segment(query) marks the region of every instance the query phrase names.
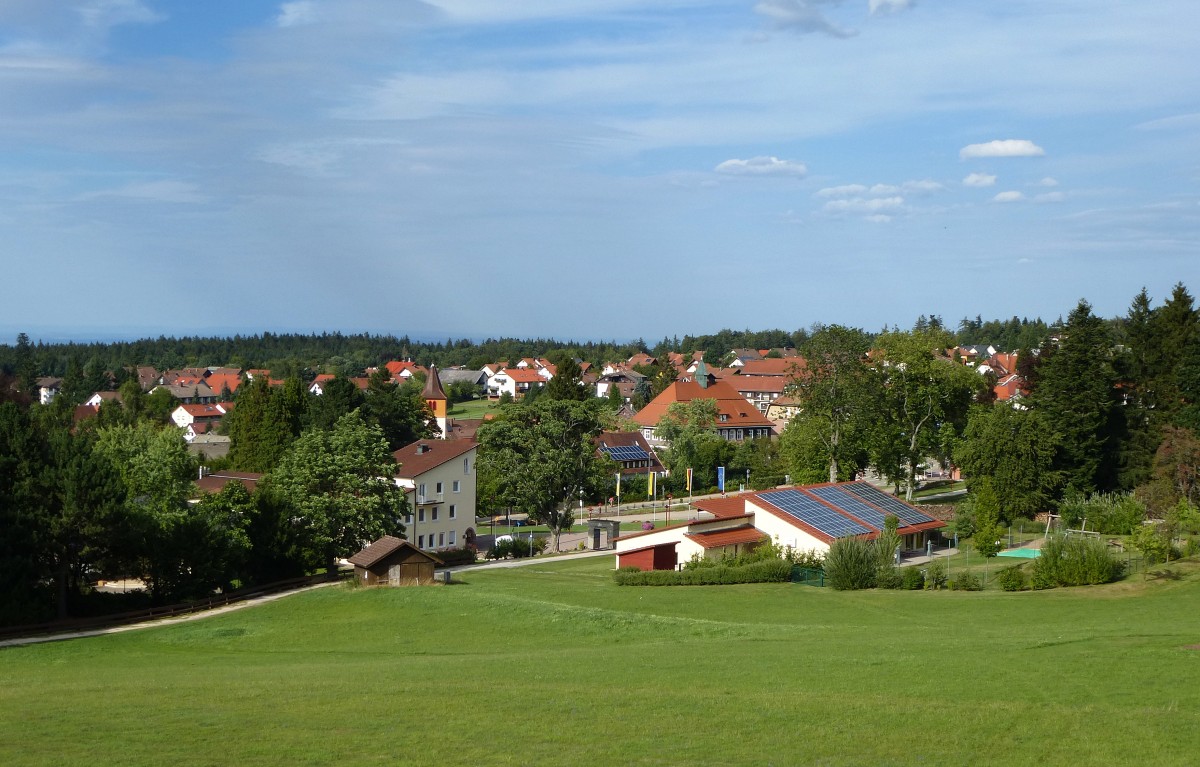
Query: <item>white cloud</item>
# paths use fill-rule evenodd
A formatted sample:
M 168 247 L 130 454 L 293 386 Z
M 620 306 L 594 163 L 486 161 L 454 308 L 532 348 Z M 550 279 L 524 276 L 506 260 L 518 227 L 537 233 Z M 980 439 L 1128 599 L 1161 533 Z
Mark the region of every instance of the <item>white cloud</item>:
M 962 182 L 964 186 L 981 188 L 993 186 L 997 179 L 996 175 L 974 172 L 967 175 Z
M 944 190 L 944 187 L 941 183 L 926 179 L 920 180 L 907 181 L 902 184 L 901 189 L 906 192 L 911 193 L 930 193 Z
M 80 199 L 89 200 L 108 198 L 120 198 L 169 203 L 203 203 L 209 199 L 200 192 L 195 184 L 173 180 L 157 180 L 131 183 L 121 187 L 84 194 Z
M 1045 150 L 1028 140 L 1008 139 L 968 145 L 960 150 L 960 159 L 986 158 L 997 157 L 1032 157 L 1045 155 Z
M 770 19 L 775 28 L 803 34 L 818 32 L 840 38 L 846 38 L 858 34 L 855 30 L 842 28 L 830 21 L 816 6 L 823 4 L 829 4 L 830 0 L 762 0 L 754 8 L 755 12 Z M 840 0 L 832 0 L 835 5 Z
M 1047 187 L 1054 187 L 1058 186 L 1058 181 L 1051 177 L 1045 177 L 1038 182 L 1038 186 Z
M 885 13 L 897 13 L 909 9 L 915 4 L 915 0 L 870 0 L 869 5 L 869 14 L 874 15 Z
M 1040 194 L 1035 196 L 1033 201 L 1041 203 L 1053 203 L 1065 201 L 1065 194 L 1061 192 L 1056 191 Z
M 993 202 L 1004 203 L 1018 202 L 1024 199 L 1024 195 L 1018 191 L 1006 191 L 996 194 L 993 198 Z
M 281 5 L 279 14 L 276 19 L 276 24 L 280 27 L 289 27 L 300 26 L 315 23 L 317 15 L 317 8 L 314 0 L 296 0 L 292 2 L 286 2 Z
M 887 223 L 891 221 L 892 217 L 888 215 L 880 214 L 872 214 L 874 215 L 867 216 L 866 220 L 873 223 Z
M 846 197 L 865 194 L 869 191 L 866 186 L 859 184 L 844 185 L 824 188 L 815 193 L 817 197 Z
M 802 177 L 807 174 L 807 167 L 802 163 L 779 159 L 772 156 L 759 156 L 747 159 L 729 159 L 717 165 L 714 170 L 719 173 L 734 175 L 767 176 L 781 176 Z
M 904 198 L 900 196 L 882 198 L 867 198 L 857 197 L 845 199 L 832 200 L 823 205 L 823 210 L 828 213 L 857 213 L 876 214 L 886 211 L 894 211 L 904 208 Z
M 105 29 L 122 24 L 133 23 L 155 23 L 164 19 L 165 17 L 145 6 L 141 0 L 93 0 L 80 7 L 79 13 L 85 25 L 92 28 Z

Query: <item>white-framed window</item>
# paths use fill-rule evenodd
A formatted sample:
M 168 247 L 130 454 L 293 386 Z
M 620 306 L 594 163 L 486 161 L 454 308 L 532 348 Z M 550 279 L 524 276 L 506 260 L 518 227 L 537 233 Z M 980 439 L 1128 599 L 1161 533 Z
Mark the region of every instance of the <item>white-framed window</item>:
M 465 475 L 469 475 L 470 471 L 470 461 L 469 457 L 465 457 L 463 461 L 463 467 Z
M 431 511 L 431 520 L 435 522 L 438 520 L 438 507 L 434 506 Z
M 454 480 L 452 483 L 452 492 L 457 493 L 461 492 L 461 484 L 459 480 Z
M 438 533 L 438 546 L 445 546 L 445 533 Z
M 420 483 L 418 487 L 418 498 L 423 499 L 426 495 L 426 486 L 424 483 Z
M 456 519 L 456 504 L 449 504 L 449 519 Z
M 439 481 L 435 484 L 436 490 L 435 490 L 436 494 L 441 495 L 443 492 L 443 483 Z
M 450 546 L 454 546 L 456 543 L 456 533 L 454 530 L 450 530 L 448 536 L 448 541 Z
M 425 509 L 418 509 L 418 522 L 425 522 Z

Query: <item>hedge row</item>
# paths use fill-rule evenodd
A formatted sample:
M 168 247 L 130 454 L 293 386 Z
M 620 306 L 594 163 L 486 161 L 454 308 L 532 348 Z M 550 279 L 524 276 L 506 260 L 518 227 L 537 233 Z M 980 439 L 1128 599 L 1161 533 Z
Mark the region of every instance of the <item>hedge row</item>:
M 613 576 L 618 585 L 636 585 L 659 586 L 684 585 L 719 585 L 743 583 L 774 582 L 789 582 L 792 568 L 791 563 L 783 560 L 768 560 L 735 567 L 709 567 L 686 570 L 672 570 L 642 571 L 634 567 L 624 567 L 617 570 Z

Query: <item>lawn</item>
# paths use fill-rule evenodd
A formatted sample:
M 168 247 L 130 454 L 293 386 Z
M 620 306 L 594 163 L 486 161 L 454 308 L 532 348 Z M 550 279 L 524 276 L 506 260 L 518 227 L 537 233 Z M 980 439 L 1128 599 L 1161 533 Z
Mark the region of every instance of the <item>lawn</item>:
M 468 419 L 483 418 L 487 413 L 496 411 L 497 405 L 497 401 L 489 400 L 485 398 L 451 404 L 448 409 L 448 415 L 454 417 Z
M 1200 592 L 1200 571 L 1185 562 L 1183 578 L 1031 593 L 847 592 L 781 584 L 666 588 L 614 586 L 608 557 L 466 573 L 461 585 L 402 589 L 325 588 L 236 612 L 176 626 L 0 651 L 0 765 L 459 764 L 728 765 L 1194 764 L 1200 743 Z

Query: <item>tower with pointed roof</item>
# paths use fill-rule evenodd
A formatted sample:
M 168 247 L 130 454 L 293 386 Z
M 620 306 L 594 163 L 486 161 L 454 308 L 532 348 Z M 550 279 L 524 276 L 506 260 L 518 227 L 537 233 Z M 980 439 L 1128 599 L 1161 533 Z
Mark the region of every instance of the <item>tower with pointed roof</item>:
M 422 395 L 440 430 L 442 439 L 446 439 L 448 435 L 448 399 L 442 387 L 436 366 L 431 366 L 428 373 Z

